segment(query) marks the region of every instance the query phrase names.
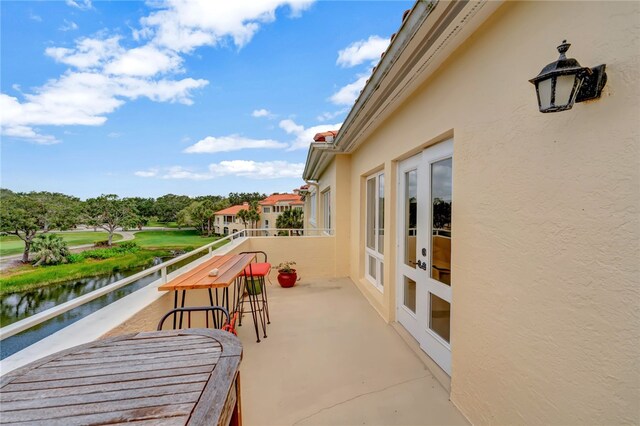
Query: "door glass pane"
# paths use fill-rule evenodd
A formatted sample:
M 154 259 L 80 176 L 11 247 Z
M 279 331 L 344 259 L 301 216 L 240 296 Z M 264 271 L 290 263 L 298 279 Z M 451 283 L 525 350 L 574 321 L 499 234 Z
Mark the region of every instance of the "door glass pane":
M 368 268 L 369 276 L 371 276 L 371 278 L 376 279 L 377 275 L 376 272 L 377 265 L 376 260 L 374 257 L 369 255 L 368 258 Z
M 405 230 L 405 264 L 411 267 L 416 267 L 416 252 L 417 214 L 417 170 L 412 170 L 405 173 Z
M 431 165 L 431 174 L 432 220 L 431 263 L 431 278 L 432 278 L 450 286 L 451 262 L 451 231 L 452 187 L 452 159 L 448 158 L 437 162 Z
M 449 343 L 450 340 L 450 303 L 429 292 L 430 298 L 430 307 L 429 328 Z
M 366 187 L 367 194 L 366 203 L 367 210 L 366 215 L 366 244 L 368 248 L 375 250 L 375 235 L 374 231 L 375 221 L 375 210 L 376 182 L 376 178 L 371 179 L 367 180 Z
M 382 262 L 380 262 L 380 276 L 378 281 L 380 286 L 383 287 L 384 285 L 384 266 Z
M 377 225 L 378 231 L 378 252 L 383 255 L 384 251 L 383 247 L 384 241 L 384 175 L 380 174 L 378 178 L 378 221 Z
M 405 276 L 404 279 L 404 305 L 413 312 L 415 313 L 416 309 L 416 282 Z

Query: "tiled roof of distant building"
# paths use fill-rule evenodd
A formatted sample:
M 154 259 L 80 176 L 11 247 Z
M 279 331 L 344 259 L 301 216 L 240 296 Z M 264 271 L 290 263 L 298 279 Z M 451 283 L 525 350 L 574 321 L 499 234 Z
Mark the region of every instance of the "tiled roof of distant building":
M 337 136 L 338 130 L 330 130 L 332 131 L 327 131 L 319 133 L 317 133 L 314 137 L 314 141 L 317 142 L 328 142 L 327 139 L 328 136 L 331 141 Z
M 236 215 L 239 211 L 244 210 L 249 210 L 249 203 L 244 203 L 240 205 L 235 205 L 219 211 L 215 212 L 216 215 Z M 258 206 L 258 210 L 260 213 L 260 209 Z
M 283 203 L 287 202 L 290 204 L 295 205 L 300 204 L 304 204 L 300 195 L 296 194 L 272 194 L 258 203 L 263 206 L 268 205 L 274 205 L 278 203 Z

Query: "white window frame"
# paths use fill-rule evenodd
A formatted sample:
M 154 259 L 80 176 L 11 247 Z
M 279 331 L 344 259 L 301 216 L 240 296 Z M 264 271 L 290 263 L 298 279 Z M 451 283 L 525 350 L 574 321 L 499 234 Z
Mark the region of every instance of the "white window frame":
M 310 210 L 309 221 L 315 228 L 317 224 L 316 221 L 316 212 L 317 198 L 317 194 L 315 191 L 310 193 Z
M 381 292 L 384 292 L 383 278 L 384 266 L 384 248 L 379 246 L 380 243 L 378 238 L 381 228 L 378 227 L 380 215 L 380 180 L 382 177 L 383 189 L 383 197 L 386 198 L 386 184 L 384 175 L 384 171 L 380 171 L 366 177 L 364 186 L 365 200 L 364 245 L 365 258 L 364 261 L 364 273 L 367 280 L 377 289 Z M 374 249 L 369 248 L 367 244 L 367 237 L 369 221 L 369 212 L 368 185 L 371 180 L 375 180 L 375 197 L 373 201 L 375 203 L 373 223 Z M 369 275 L 371 259 L 373 257 L 376 264 L 375 267 L 376 277 Z M 384 223 L 382 230 L 384 233 Z M 384 205 L 382 214 L 384 214 Z
M 263 213 L 267 214 L 271 213 L 271 207 L 263 207 Z
M 321 193 L 322 203 L 323 227 L 325 230 L 325 234 L 328 234 L 331 227 L 331 191 L 330 187 L 326 189 Z

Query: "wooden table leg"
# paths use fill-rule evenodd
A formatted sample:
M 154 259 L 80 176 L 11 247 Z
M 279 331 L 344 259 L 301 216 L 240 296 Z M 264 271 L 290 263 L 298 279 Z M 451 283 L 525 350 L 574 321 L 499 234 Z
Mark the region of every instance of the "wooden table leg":
M 242 421 L 241 398 L 241 390 L 240 375 L 239 371 L 236 376 L 236 403 L 232 415 L 230 422 L 230 426 L 242 426 Z

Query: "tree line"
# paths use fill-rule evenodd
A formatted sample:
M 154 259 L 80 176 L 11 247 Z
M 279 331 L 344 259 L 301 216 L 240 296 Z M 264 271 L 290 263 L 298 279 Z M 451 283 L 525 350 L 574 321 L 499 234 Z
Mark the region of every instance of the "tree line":
M 250 193 L 241 193 L 233 192 L 226 196 L 213 195 L 192 197 L 182 195 L 168 194 L 157 198 L 127 197 L 122 198 L 114 194 L 107 194 L 81 201 L 78 197 L 45 191 L 24 193 L 0 188 L 0 232 L 16 236 L 24 241 L 23 262 L 28 262 L 31 246 L 37 235 L 46 233 L 52 230 L 69 230 L 81 224 L 103 229 L 108 232 L 108 245 L 111 245 L 114 231 L 118 228 L 129 229 L 141 228 L 151 222 L 175 222 L 184 226 L 194 226 L 204 234 L 211 235 L 213 218 L 213 213 L 230 206 L 247 202 L 256 206 L 258 201 L 264 199 L 267 195 L 256 192 Z

